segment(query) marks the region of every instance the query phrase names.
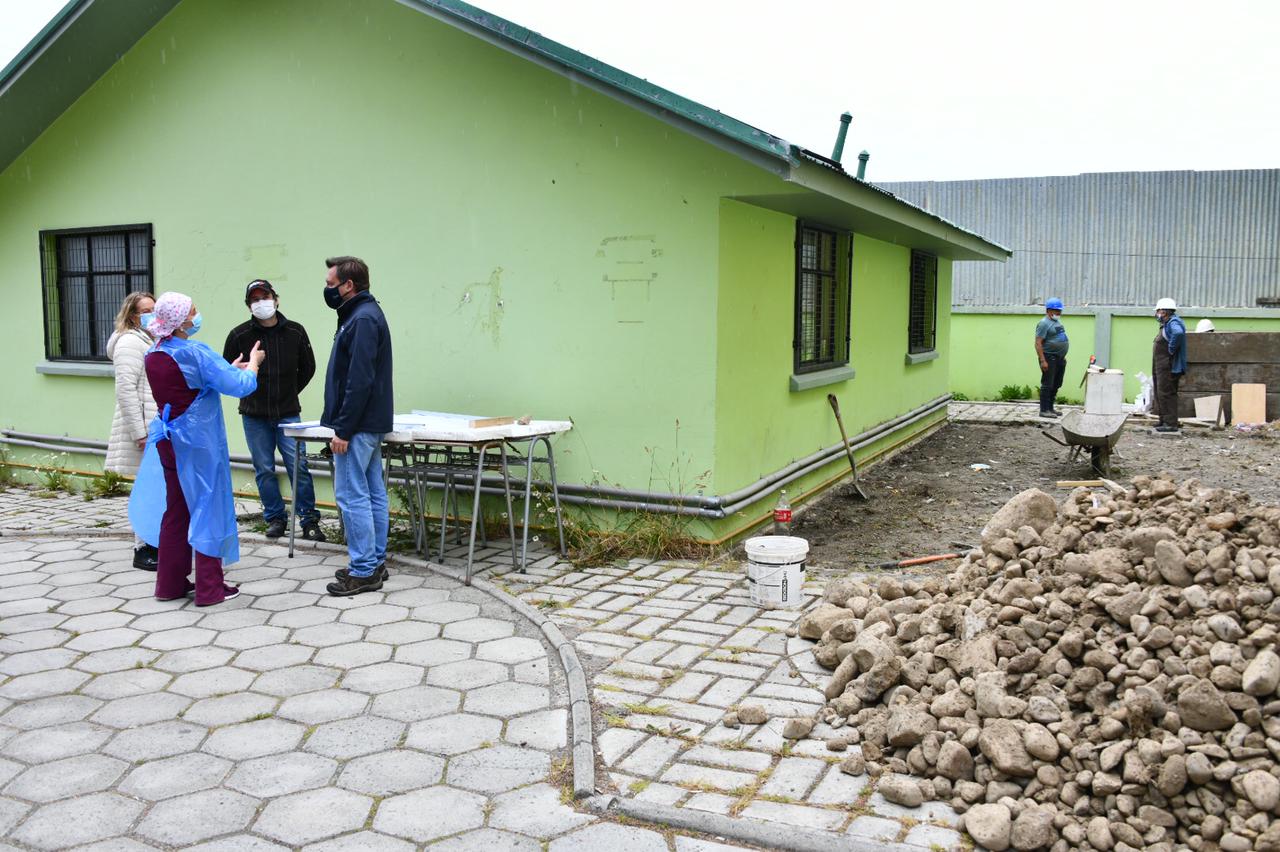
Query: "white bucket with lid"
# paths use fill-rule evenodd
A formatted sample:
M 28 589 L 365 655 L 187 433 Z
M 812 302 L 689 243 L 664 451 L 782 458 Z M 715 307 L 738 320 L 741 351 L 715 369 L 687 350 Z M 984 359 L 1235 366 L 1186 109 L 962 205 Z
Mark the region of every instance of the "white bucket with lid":
M 809 546 L 805 539 L 789 536 L 760 536 L 749 539 L 744 543 L 748 559 L 747 575 L 750 598 L 753 604 L 763 608 L 798 608 L 802 602 L 802 589 L 805 578 L 805 567 Z

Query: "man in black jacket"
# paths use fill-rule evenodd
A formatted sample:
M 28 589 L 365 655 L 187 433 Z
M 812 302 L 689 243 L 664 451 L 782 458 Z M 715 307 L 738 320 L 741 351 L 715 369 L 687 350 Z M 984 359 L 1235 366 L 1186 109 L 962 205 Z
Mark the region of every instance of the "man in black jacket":
M 333 453 L 335 498 L 342 517 L 349 554 L 349 568 L 337 571 L 336 582 L 326 586 L 331 595 L 349 596 L 380 589 L 384 581 L 389 515 L 381 458 L 381 441 L 393 425 L 392 351 L 389 327 L 379 304 L 370 293 L 369 269 L 360 258 L 344 256 L 328 259 L 324 298 L 327 305 L 337 311 L 338 321 L 326 377 L 324 410 L 320 422 L 335 432 L 330 444 Z
M 272 356 L 261 367 L 256 391 L 240 400 L 239 408 L 267 524 L 266 537 L 279 538 L 286 529 L 287 515 L 275 471 L 275 457 L 278 450 L 288 475 L 292 478 L 295 461 L 295 442 L 281 433 L 280 424 L 300 422 L 299 394 L 315 374 L 315 360 L 305 327 L 278 312 L 279 297 L 269 281 L 258 279 L 247 284 L 245 301 L 251 313 L 251 319 L 231 330 L 224 345 L 224 358 L 230 362 L 251 351 L 256 343 Z M 291 483 L 304 538 L 322 542 L 326 539 L 319 527 L 313 482 L 303 453 L 297 460 L 298 468 L 297 482 Z

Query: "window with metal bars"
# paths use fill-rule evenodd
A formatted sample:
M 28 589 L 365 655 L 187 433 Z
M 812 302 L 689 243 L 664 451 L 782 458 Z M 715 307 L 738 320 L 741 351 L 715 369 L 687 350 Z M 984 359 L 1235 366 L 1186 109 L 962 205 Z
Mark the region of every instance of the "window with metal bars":
M 910 278 L 909 338 L 909 355 L 934 351 L 936 343 L 937 258 L 933 255 L 913 249 L 911 253 Z
M 106 345 L 114 329 L 114 319 L 127 293 L 152 290 L 153 244 L 151 224 L 135 225 L 42 231 L 39 236 L 42 278 L 46 357 L 50 360 L 107 361 Z
M 849 342 L 848 333 L 849 275 L 848 250 L 850 243 L 849 235 L 801 222 L 797 227 L 796 250 L 796 277 L 794 351 L 794 370 L 797 374 L 817 371 L 844 365 L 848 362 Z

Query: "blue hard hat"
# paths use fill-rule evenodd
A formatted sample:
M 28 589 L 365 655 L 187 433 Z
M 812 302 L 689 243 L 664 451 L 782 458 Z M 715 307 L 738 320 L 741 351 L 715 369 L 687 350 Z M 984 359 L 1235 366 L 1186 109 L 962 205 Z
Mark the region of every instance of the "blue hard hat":
M 1059 298 L 1056 297 L 1046 300 L 1045 305 L 1046 310 L 1051 309 L 1061 311 L 1063 310 L 1063 301 Z

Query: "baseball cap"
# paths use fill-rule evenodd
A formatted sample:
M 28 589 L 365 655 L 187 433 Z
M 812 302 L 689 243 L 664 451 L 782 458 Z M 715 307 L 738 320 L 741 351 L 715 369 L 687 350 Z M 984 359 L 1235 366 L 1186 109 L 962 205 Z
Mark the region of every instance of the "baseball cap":
M 264 279 L 255 279 L 248 284 L 246 288 L 245 295 L 246 304 L 249 303 L 251 294 L 255 290 L 265 290 L 269 295 L 274 297 L 278 295 L 270 282 Z

